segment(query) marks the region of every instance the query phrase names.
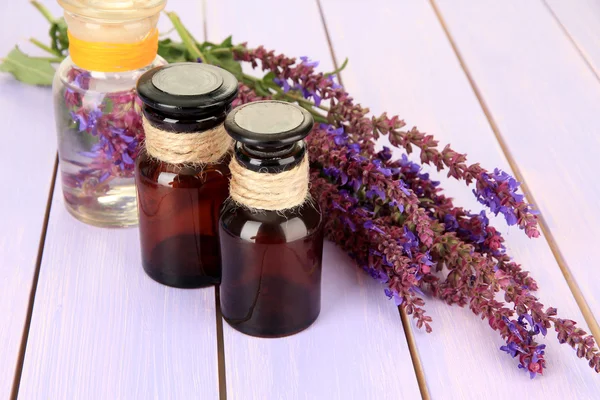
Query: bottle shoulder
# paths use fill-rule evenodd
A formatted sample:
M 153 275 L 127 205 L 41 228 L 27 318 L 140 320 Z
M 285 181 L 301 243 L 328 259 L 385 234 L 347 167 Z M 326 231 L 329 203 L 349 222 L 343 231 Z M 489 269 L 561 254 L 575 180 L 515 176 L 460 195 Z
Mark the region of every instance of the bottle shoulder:
M 221 215 L 221 228 L 228 234 L 252 242 L 265 241 L 263 242 L 284 243 L 302 239 L 322 233 L 322 217 L 320 208 L 317 202 L 310 200 L 302 205 L 293 209 L 281 211 L 251 210 L 245 207 L 241 206 L 230 200 L 224 205 Z
M 169 164 L 153 158 L 149 156 L 143 149 L 138 155 L 136 159 L 136 174 L 141 184 L 155 184 L 174 188 L 183 187 L 199 187 L 214 181 L 220 182 L 229 179 L 230 175 L 229 166 L 229 156 L 217 163 L 199 166 L 186 166 Z

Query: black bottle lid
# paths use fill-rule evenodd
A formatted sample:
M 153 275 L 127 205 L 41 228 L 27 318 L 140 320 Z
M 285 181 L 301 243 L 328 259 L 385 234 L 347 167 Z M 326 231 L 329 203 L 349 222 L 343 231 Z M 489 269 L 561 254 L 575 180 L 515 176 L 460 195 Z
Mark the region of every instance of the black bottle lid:
M 166 116 L 172 116 L 182 119 L 199 119 L 227 111 L 238 93 L 238 82 L 234 75 L 223 69 L 215 66 L 204 64 L 187 62 L 189 63 L 178 63 L 155 68 L 143 74 L 137 82 L 137 92 L 144 105 L 156 113 Z
M 303 140 L 312 130 L 314 123 L 312 115 L 304 109 L 290 103 L 272 100 L 249 103 L 236 108 L 227 116 L 224 126 L 229 135 L 236 141 L 235 154 L 237 160 L 248 169 L 258 172 L 277 173 L 290 169 L 299 164 L 304 158 L 306 150 Z

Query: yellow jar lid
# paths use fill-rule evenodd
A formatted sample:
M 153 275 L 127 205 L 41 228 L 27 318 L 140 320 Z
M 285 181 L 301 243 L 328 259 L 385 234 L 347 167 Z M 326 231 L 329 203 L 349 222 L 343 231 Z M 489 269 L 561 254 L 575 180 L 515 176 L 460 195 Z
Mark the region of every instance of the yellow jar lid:
M 148 17 L 157 14 L 165 8 L 167 0 L 58 0 L 58 2 L 66 11 L 80 16 L 89 18 L 111 20 L 115 22 L 140 19 Z

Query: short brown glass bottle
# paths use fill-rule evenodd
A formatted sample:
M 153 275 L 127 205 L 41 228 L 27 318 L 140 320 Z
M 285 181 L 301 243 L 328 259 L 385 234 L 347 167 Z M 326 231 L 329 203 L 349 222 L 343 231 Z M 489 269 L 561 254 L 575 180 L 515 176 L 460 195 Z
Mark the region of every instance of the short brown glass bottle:
M 220 293 L 222 314 L 227 322 L 236 329 L 249 335 L 263 337 L 280 337 L 294 334 L 308 328 L 317 318 L 320 311 L 323 234 L 320 211 L 317 203 L 310 200 L 308 193 L 308 163 L 304 138 L 311 130 L 313 123 L 312 116 L 304 110 L 287 103 L 267 101 L 251 103 L 237 108 L 227 117 L 225 124 L 228 133 L 237 141 L 232 162 L 231 199 L 224 206 L 220 222 L 220 234 L 223 272 Z M 288 187 L 291 181 L 300 182 L 296 187 Z
M 229 167 L 231 140 L 223 128 L 225 118 L 237 93 L 237 82 L 234 76 L 221 68 L 195 63 L 181 63 L 154 69 L 143 75 L 138 82 L 138 93 L 143 103 L 144 128 L 146 136 L 145 146 L 141 148 L 136 161 L 135 177 L 138 195 L 140 237 L 143 267 L 149 276 L 162 284 L 184 288 L 193 288 L 217 284 L 220 280 L 220 260 L 218 234 L 218 222 L 221 205 L 228 196 Z

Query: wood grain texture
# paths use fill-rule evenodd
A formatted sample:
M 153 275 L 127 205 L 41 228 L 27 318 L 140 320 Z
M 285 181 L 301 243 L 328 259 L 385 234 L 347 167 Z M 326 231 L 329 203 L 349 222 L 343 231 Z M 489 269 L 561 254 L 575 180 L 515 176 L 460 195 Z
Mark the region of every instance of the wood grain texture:
M 225 324 L 224 333 L 228 399 L 380 399 L 393 397 L 409 399 L 421 398 L 397 308 L 385 297 L 381 286 L 372 281 L 354 266 L 351 260 L 330 243 L 325 246 L 321 315 L 313 326 L 298 335 L 276 340 L 256 339 L 241 334 Z M 233 33 L 234 41 L 248 41 L 250 46 L 264 45 L 268 48 L 297 56 L 306 55 L 321 62 L 321 69 L 325 71 L 334 69 L 316 3 L 311 0 L 295 2 L 293 10 L 269 19 L 269 24 L 259 24 L 263 9 L 281 9 L 281 3 L 274 0 L 263 0 L 250 2 L 240 1 L 207 1 L 208 40 L 218 41 Z
M 600 214 L 597 207 L 600 187 L 596 178 L 597 158 L 600 151 L 597 118 L 600 108 L 600 84 L 596 76 L 584 62 L 571 42 L 542 3 L 509 1 L 500 3 L 489 1 L 480 2 L 475 6 L 463 1 L 456 2 L 439 1 L 439 7 L 462 54 L 488 105 L 511 154 L 533 194 L 571 274 L 596 319 L 596 330 L 600 314 L 600 262 L 593 251 L 600 236 Z
M 218 375 L 214 288 L 191 290 L 174 289 L 158 284 L 146 276 L 142 270 L 137 229 L 117 230 L 101 229 L 85 225 L 72 218 L 65 210 L 58 182 L 53 202 L 19 393 L 21 399 L 218 399 Z M 201 37 L 200 11 L 201 2 L 169 1 L 169 8 L 177 11 L 193 33 Z M 164 16 L 160 27 L 170 27 Z M 41 121 L 49 126 L 51 118 Z
M 452 143 L 454 150 L 468 153 L 471 162 L 479 161 L 487 168 L 500 167 L 510 172 L 509 165 L 428 1 L 378 1 L 376 7 L 366 7 L 360 1 L 321 0 L 327 24 L 338 61 L 347 56 L 351 62 L 341 76 L 353 97 L 376 113 L 387 111 L 405 118 L 408 126 L 418 125 L 421 130 L 435 134 L 441 145 Z M 547 370 L 545 376 L 530 382 L 529 376 L 517 368 L 517 362 L 497 349 L 503 344 L 501 338 L 468 310 L 448 306 L 430 297 L 425 306 L 434 320 L 432 335 L 415 329 L 415 337 L 432 399 L 510 399 L 517 392 L 540 398 L 566 398 L 593 399 L 600 389 L 600 380 L 584 360 L 577 359 L 571 348 L 559 345 L 552 330 L 541 342 L 547 345 Z M 493 222 L 505 236 L 510 253 L 530 271 L 540 284 L 539 296 L 544 304 L 556 306 L 562 315 L 583 322 L 581 313 L 545 240 L 530 240 L 515 228 L 508 228 L 500 218 L 491 218 Z M 442 185 L 457 203 L 478 212 L 481 207 L 463 183 L 452 180 L 428 170 L 442 181 Z M 484 53 L 496 59 L 494 46 L 490 44 Z M 498 80 L 498 85 L 511 86 L 511 79 Z M 490 30 L 482 26 L 480 32 Z
M 561 26 L 567 33 L 580 52 L 582 56 L 595 73 L 600 78 L 600 3 L 596 0 L 571 0 L 567 1 L 559 0 L 541 0 L 545 2 L 548 8 L 558 21 Z
M 184 290 L 166 287 L 151 280 L 142 270 L 137 229 L 113 230 L 91 227 L 74 220 L 65 210 L 59 186 L 54 197 L 48 231 L 19 393 L 20 399 L 187 399 L 191 398 L 218 399 L 217 361 L 214 289 Z
M 17 82 L 8 74 L 0 73 L 0 108 L 1 134 L 0 159 L 5 170 L 0 176 L 0 185 L 2 192 L 0 199 L 0 287 L 0 398 L 9 398 L 18 361 L 23 332 L 27 317 L 30 294 L 35 273 L 38 250 L 55 162 L 56 146 L 56 137 L 52 123 L 51 91 L 47 88 L 27 87 Z M 33 49 L 25 43 L 28 34 L 45 38 L 48 28 L 43 19 L 28 2 L 19 1 L 4 5 L 0 14 L 0 58 L 8 54 L 17 41 L 28 51 Z M 19 23 L 30 19 L 31 24 Z

